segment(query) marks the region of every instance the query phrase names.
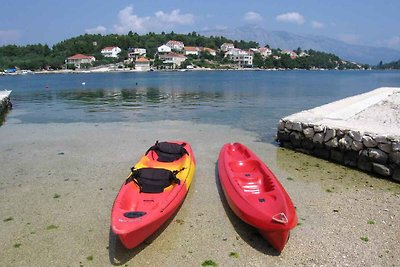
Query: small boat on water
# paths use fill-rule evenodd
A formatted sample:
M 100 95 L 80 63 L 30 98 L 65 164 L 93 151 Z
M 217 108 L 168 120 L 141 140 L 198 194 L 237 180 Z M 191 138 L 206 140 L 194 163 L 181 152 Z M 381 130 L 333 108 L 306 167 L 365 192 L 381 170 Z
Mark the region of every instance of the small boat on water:
M 297 225 L 297 217 L 294 206 L 289 196 L 274 174 L 270 170 L 258 157 L 255 153 L 245 146 L 239 143 L 228 143 L 223 146 L 220 152 L 218 160 L 218 170 L 220 183 L 229 206 L 238 217 L 248 224 L 258 229 L 261 235 L 279 252 L 283 250 L 289 238 L 289 231 Z
M 129 249 L 136 247 L 163 225 L 178 209 L 183 202 L 189 188 L 194 175 L 196 162 L 191 148 L 188 143 L 181 141 L 174 141 L 170 142 L 157 142 L 154 146 L 150 147 L 135 166 L 131 168 L 131 172 L 121 187 L 113 205 L 111 215 L 111 229 L 119 238 L 124 246 Z

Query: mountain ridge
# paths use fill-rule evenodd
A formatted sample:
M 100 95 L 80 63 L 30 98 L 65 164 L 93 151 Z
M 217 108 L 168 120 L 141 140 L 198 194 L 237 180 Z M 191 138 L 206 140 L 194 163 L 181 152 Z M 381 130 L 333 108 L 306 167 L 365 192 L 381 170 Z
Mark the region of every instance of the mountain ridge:
M 356 45 L 350 44 L 331 38 L 325 36 L 305 34 L 306 35 L 292 33 L 285 31 L 271 31 L 261 27 L 252 25 L 254 26 L 244 26 L 236 28 L 219 29 L 207 30 L 198 32 L 199 34 L 207 36 L 223 36 L 230 39 L 237 40 L 256 41 L 262 46 L 267 44 L 272 48 L 277 48 L 294 50 L 299 47 L 304 50 L 312 49 L 324 52 L 336 54 L 341 58 L 347 60 L 360 63 L 365 63 L 373 65 L 377 65 L 380 61 L 387 62 L 395 61 L 400 59 L 400 51 L 394 49 L 383 47 L 375 47 L 363 45 Z

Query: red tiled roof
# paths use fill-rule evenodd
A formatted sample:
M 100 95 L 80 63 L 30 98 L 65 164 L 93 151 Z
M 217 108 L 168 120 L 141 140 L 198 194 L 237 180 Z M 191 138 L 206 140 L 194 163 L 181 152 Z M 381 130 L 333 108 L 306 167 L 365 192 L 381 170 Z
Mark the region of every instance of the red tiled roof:
M 91 56 L 88 56 L 81 54 L 76 54 L 72 56 L 67 59 L 91 59 L 95 57 Z
M 137 59 L 136 62 L 149 62 L 149 60 L 147 58 L 141 57 Z
M 197 47 L 189 46 L 185 46 L 184 50 L 187 51 L 197 51 L 200 49 Z
M 181 54 L 179 54 L 172 52 L 169 53 L 164 56 L 169 57 L 174 57 L 185 58 L 187 57 Z
M 114 46 L 112 47 L 106 47 L 101 50 L 103 51 L 108 50 L 112 50 L 117 47 Z

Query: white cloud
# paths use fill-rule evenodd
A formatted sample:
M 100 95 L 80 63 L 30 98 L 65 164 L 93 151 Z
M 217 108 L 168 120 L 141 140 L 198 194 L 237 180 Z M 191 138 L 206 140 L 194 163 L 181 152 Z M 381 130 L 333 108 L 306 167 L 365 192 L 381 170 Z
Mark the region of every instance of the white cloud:
M 261 15 L 255 12 L 251 11 L 245 14 L 243 19 L 248 22 L 253 23 L 261 22 L 263 19 Z
M 86 29 L 85 32 L 89 34 L 104 34 L 102 35 L 106 34 L 107 30 L 107 28 L 103 26 L 100 25 L 94 28 Z
M 166 13 L 162 11 L 157 11 L 153 16 L 149 16 L 141 17 L 134 14 L 133 6 L 128 6 L 118 12 L 118 24 L 114 26 L 115 32 L 121 34 L 125 34 L 130 31 L 136 32 L 142 34 L 149 32 L 149 31 L 166 30 L 172 29 L 176 25 L 183 25 L 192 24 L 194 21 L 194 16 L 189 13 L 185 14 L 181 14 L 179 9 L 174 10 L 170 13 Z
M 174 24 L 181 24 L 183 25 L 192 24 L 194 20 L 194 16 L 191 14 L 180 14 L 180 10 L 179 9 L 175 9 L 177 10 L 174 10 L 169 14 L 162 11 L 159 11 L 155 13 L 155 17 L 161 21 L 162 22 L 164 22 Z
M 316 29 L 320 29 L 325 27 L 324 23 L 317 21 L 311 21 L 311 23 L 312 27 Z
M 13 43 L 19 39 L 20 39 L 21 35 L 22 34 L 18 31 L 14 30 L 0 30 L 0 45 L 10 44 Z
M 304 16 L 297 12 L 290 12 L 288 13 L 282 14 L 277 16 L 276 19 L 277 21 L 286 22 L 301 24 L 303 24 L 305 21 Z

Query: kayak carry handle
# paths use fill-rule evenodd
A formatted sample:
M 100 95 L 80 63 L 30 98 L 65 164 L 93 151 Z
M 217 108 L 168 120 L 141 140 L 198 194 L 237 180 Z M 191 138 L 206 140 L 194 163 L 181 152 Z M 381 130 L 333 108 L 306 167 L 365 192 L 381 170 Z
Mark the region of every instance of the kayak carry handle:
M 279 223 L 286 224 L 288 223 L 288 219 L 286 215 L 284 215 L 286 214 L 282 212 L 277 214 L 276 214 L 272 216 L 272 220 L 277 222 Z

